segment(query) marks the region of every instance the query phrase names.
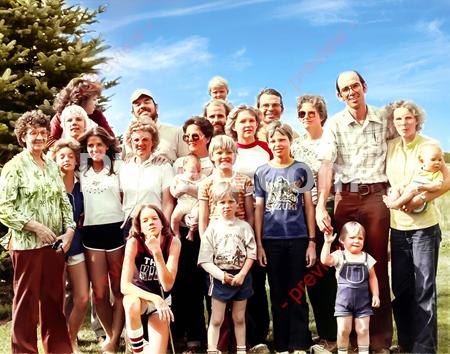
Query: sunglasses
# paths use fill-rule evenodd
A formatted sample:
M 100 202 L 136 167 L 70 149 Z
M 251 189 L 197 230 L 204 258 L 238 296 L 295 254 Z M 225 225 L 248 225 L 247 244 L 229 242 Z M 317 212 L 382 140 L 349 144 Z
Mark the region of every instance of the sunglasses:
M 315 117 L 316 112 L 314 111 L 299 111 L 298 113 L 298 117 L 302 119 L 306 117 L 307 116 L 312 118 Z
M 191 140 L 195 142 L 198 141 L 204 137 L 204 135 L 200 135 L 196 133 L 190 135 L 188 134 L 184 134 L 182 137 L 184 142 L 189 142 L 189 140 Z

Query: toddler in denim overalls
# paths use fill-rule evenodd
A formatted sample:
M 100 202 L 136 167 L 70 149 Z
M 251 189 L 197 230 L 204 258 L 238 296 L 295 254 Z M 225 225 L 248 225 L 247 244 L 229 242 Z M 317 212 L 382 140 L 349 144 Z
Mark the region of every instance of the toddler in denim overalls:
M 321 254 L 321 260 L 323 264 L 336 267 L 336 274 L 338 285 L 335 308 L 335 315 L 337 319 L 338 331 L 337 340 L 338 354 L 347 354 L 349 339 L 354 319 L 358 345 L 358 353 L 363 354 L 369 353 L 369 327 L 370 317 L 373 313 L 372 308 L 380 306 L 378 283 L 374 268 L 375 261 L 372 257 L 362 250 L 364 244 L 365 230 L 361 224 L 353 221 L 347 223 L 341 228 L 340 241 L 345 250 L 338 250 L 330 254 L 330 246 L 337 235 L 325 234 L 325 242 Z

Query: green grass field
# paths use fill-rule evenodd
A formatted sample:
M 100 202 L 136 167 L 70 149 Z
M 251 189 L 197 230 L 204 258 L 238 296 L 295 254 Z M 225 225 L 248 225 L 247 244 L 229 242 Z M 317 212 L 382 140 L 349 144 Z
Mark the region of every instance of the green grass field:
M 443 237 L 441 246 L 438 270 L 438 311 L 439 333 L 439 353 L 450 353 L 450 338 L 447 333 L 450 333 L 450 283 L 447 278 L 450 273 L 450 192 L 436 201 L 436 203 L 441 214 L 441 226 L 443 233 Z M 89 324 L 87 321 L 79 335 L 80 341 L 80 348 L 83 353 L 99 353 L 99 347 L 96 342 L 94 334 L 89 328 Z M 10 323 L 5 323 L 0 326 L 0 353 L 10 353 Z M 42 347 L 40 347 L 40 353 L 44 353 Z

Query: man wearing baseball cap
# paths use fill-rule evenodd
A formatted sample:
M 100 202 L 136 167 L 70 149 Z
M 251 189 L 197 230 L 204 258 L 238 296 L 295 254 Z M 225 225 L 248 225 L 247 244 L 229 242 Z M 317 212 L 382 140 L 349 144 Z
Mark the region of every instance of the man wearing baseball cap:
M 159 162 L 168 162 L 171 164 L 179 157 L 187 155 L 189 152 L 187 145 L 182 138 L 183 133 L 181 129 L 174 126 L 158 122 L 158 106 L 153 97 L 152 93 L 148 90 L 143 88 L 139 88 L 132 93 L 131 98 L 133 120 L 150 119 L 155 123 L 158 129 L 160 140 L 158 147 L 154 154 L 158 158 Z

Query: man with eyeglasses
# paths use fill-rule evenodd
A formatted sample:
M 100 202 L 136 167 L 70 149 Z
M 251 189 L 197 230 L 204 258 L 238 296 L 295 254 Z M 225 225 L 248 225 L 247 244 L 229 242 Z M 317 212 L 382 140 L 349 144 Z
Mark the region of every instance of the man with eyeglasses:
M 214 136 L 222 134 L 225 134 L 225 125 L 227 117 L 230 112 L 232 108 L 225 100 L 219 99 L 213 99 L 207 103 L 204 107 L 203 112 L 203 116 L 213 125 L 214 129 Z
M 271 88 L 263 88 L 258 94 L 256 98 L 256 107 L 261 111 L 263 115 L 263 119 L 260 123 L 260 126 L 257 135 L 258 140 L 267 142 L 267 136 L 266 138 L 267 131 L 266 129 L 269 124 L 275 121 L 279 121 L 284 110 L 283 102 L 281 93 L 275 89 Z M 293 136 L 294 139 L 300 136 L 293 130 L 294 135 Z
M 131 97 L 133 120 L 150 119 L 155 123 L 158 129 L 160 140 L 157 150 L 153 153 L 156 163 L 162 163 L 167 162 L 171 164 L 179 157 L 186 156 L 189 152 L 188 148 L 182 137 L 183 133 L 181 129 L 171 125 L 160 123 L 158 120 L 158 106 L 153 97 L 152 93 L 146 89 L 141 88 L 134 91 Z
M 322 232 L 332 234 L 334 230 L 325 206 L 333 183 L 332 179 L 334 173 L 335 205 L 334 215 L 337 233 L 346 222 L 354 220 L 362 224 L 366 231 L 365 250 L 376 259 L 375 271 L 379 282 L 381 306 L 375 310 L 370 322 L 370 345 L 373 352 L 380 353 L 389 353 L 392 337 L 392 315 L 388 271 L 389 212 L 381 197 L 386 194 L 387 180 L 385 169 L 387 146 L 386 142 L 387 130 L 387 122 L 376 108 L 366 104 L 365 97 L 367 86 L 362 76 L 357 71 L 348 71 L 340 74 L 336 81 L 336 93 L 338 98 L 346 104 L 345 109 L 332 117 L 326 125 L 319 149 L 318 158 L 321 162 L 319 173 L 319 198 L 316 210 L 317 225 Z

